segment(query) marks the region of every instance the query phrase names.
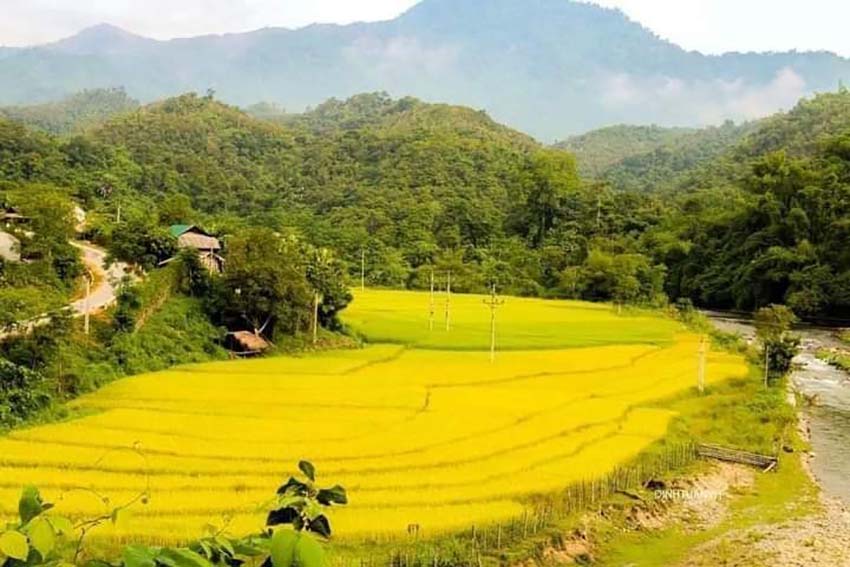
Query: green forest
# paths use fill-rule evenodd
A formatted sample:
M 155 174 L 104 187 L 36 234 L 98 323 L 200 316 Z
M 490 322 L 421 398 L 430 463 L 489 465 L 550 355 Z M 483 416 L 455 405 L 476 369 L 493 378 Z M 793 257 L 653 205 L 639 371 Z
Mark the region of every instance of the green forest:
M 91 212 L 90 238 L 108 247 L 116 258 L 152 267 L 170 255 L 165 228 L 174 223 L 194 223 L 225 239 L 249 227 L 261 227 L 335 252 L 356 280 L 363 260 L 368 285 L 417 288 L 425 286 L 433 269 L 438 275 L 453 272 L 457 291 L 480 291 L 495 282 L 504 293 L 650 303 L 687 299 L 700 306 L 751 310 L 772 303 L 787 303 L 800 315 L 846 314 L 850 309 L 850 261 L 846 248 L 848 224 L 848 145 L 850 138 L 850 94 L 843 91 L 804 100 L 793 111 L 742 127 L 732 125 L 661 136 L 651 128 L 643 131 L 658 144 L 640 166 L 640 152 L 613 163 L 610 176 L 582 177 L 574 155 L 558 147 L 546 147 L 472 109 L 371 94 L 330 101 L 303 115 L 266 112 L 262 120 L 216 101 L 213 95 L 186 95 L 108 117 L 81 133 L 55 136 L 6 120 L 0 126 L 0 165 L 6 193 L 26 196 L 65 194 Z M 603 137 L 579 154 L 594 163 L 610 162 L 623 147 L 607 147 Z

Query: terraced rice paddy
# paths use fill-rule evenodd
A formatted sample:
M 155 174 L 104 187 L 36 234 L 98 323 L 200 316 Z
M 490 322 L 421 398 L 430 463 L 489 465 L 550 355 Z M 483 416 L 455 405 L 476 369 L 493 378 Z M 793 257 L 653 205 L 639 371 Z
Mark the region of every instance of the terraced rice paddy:
M 351 504 L 332 515 L 338 537 L 353 541 L 404 535 L 412 523 L 426 536 L 522 515 L 528 495 L 555 491 L 577 481 L 604 474 L 663 436 L 673 415 L 653 403 L 694 386 L 696 380 L 698 339 L 669 321 L 651 316 L 619 317 L 603 305 L 509 299 L 501 313 L 501 342 L 508 347 L 492 365 L 487 354 L 489 313 L 479 297 L 453 297 L 454 330 L 428 330 L 428 294 L 369 292 L 358 297 L 347 318 L 351 325 L 374 341 L 394 339 L 397 344 L 376 344 L 360 350 L 330 352 L 317 355 L 197 365 L 122 380 L 74 403 L 86 416 L 71 421 L 11 433 L 0 441 L 0 516 L 11 516 L 22 484 L 36 483 L 64 515 L 92 516 L 149 489 L 150 503 L 135 506 L 129 518 L 98 533 L 110 541 L 178 542 L 201 535 L 204 525 L 228 523 L 233 533 L 254 531 L 261 525 L 270 495 L 301 458 L 315 462 L 323 480 L 347 486 Z M 714 352 L 709 357 L 707 376 L 710 383 L 746 374 L 743 360 Z

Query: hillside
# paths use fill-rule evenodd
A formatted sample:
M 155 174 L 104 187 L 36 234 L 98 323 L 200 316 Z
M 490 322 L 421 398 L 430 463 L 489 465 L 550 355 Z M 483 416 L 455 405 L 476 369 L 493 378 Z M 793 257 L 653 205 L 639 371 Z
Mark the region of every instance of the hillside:
M 107 25 L 94 27 L 66 40 L 33 48 L 8 50 L 0 58 L 0 104 L 23 104 L 55 100 L 84 89 L 122 87 L 132 96 L 146 102 L 189 91 L 204 92 L 212 88 L 223 101 L 244 106 L 266 101 L 296 114 L 331 97 L 345 98 L 363 92 L 386 91 L 397 98 L 408 96 L 484 109 L 495 119 L 546 141 L 610 124 L 629 123 L 694 126 L 759 117 L 790 106 L 802 95 L 831 88 L 850 75 L 850 61 L 828 53 L 728 54 L 714 57 L 686 51 L 661 39 L 620 12 L 570 0 L 425 0 L 393 21 L 343 26 L 315 25 L 296 30 L 270 28 L 253 32 L 163 41 L 147 39 Z
M 544 197 L 534 189 L 553 191 L 547 184 L 579 185 L 572 156 L 543 148 L 529 137 L 498 124 L 480 111 L 447 105 L 431 105 L 411 98 L 396 101 L 378 93 L 325 104 L 308 114 L 288 117 L 281 123 L 259 120 L 211 98 L 185 94 L 114 118 L 77 139 L 46 141 L 36 168 L 27 165 L 35 157 L 24 149 L 34 135 L 18 127 L 9 143 L 9 157 L 3 165 L 10 170 L 9 181 L 48 181 L 72 188 L 88 207 L 114 215 L 121 206 L 124 218 L 146 225 L 158 222 L 151 210 L 162 210 L 179 197 L 187 202 L 162 216 L 179 220 L 207 220 L 211 226 L 231 229 L 250 219 L 283 230 L 299 231 L 318 244 L 336 249 L 354 267 L 364 246 L 370 248 L 370 269 L 376 282 L 397 283 L 411 277 L 411 268 L 433 260 L 440 250 L 483 247 L 510 234 L 530 235 L 552 220 L 536 215 Z
M 620 126 L 605 128 L 567 139 L 554 146 L 573 152 L 577 158 L 580 171 L 587 177 L 608 181 L 618 189 L 642 191 L 691 189 L 710 186 L 721 178 L 725 181 L 740 179 L 746 172 L 750 161 L 767 153 L 781 150 L 794 157 L 811 157 L 821 150 L 824 140 L 850 130 L 850 95 L 842 90 L 801 100 L 790 111 L 776 114 L 767 118 L 738 125 L 728 122 L 721 126 L 698 129 L 668 129 L 656 127 Z
M 452 272 L 456 291 L 480 291 L 493 280 L 515 294 L 652 302 L 684 297 L 706 306 L 749 309 L 770 303 L 788 303 L 801 314 L 850 312 L 846 223 L 848 215 L 846 140 L 850 127 L 850 94 L 844 91 L 802 101 L 793 111 L 744 126 L 731 125 L 689 133 L 648 153 L 627 158 L 607 171 L 610 184 L 581 181 L 573 155 L 562 149 L 548 148 L 472 109 L 371 94 L 326 103 L 300 116 L 271 111 L 263 121 L 207 96 L 183 95 L 114 118 L 80 136 L 59 139 L 0 120 L 0 165 L 7 185 L 49 183 L 67 188 L 94 214 L 93 237 L 109 241 L 123 258 L 147 258 L 152 266 L 168 252 L 162 228 L 173 222 L 199 223 L 222 236 L 248 225 L 260 225 L 285 234 L 296 233 L 313 245 L 334 250 L 358 279 L 363 259 L 367 281 L 378 286 L 427 287 L 431 268 Z
M 710 127 L 685 134 L 676 139 L 662 144 L 650 151 L 626 157 L 613 165 L 604 172 L 602 177 L 621 190 L 641 191 L 669 190 L 684 186 L 698 178 L 704 168 L 711 168 L 713 162 L 735 147 L 750 133 L 759 129 L 756 122 L 738 125 L 728 122 L 718 127 Z
M 665 128 L 657 126 L 643 126 L 617 125 L 596 130 L 558 142 L 553 146 L 572 152 L 576 157 L 580 172 L 585 176 L 598 179 L 603 178 L 609 169 L 627 159 L 651 153 L 660 148 L 674 144 L 696 130 L 685 128 Z
M 131 98 L 121 89 L 96 89 L 77 93 L 59 101 L 35 105 L 0 107 L 0 116 L 18 122 L 35 129 L 55 134 L 77 133 L 104 122 L 114 115 L 135 110 L 139 105 L 138 101 Z
M 410 214 L 399 203 L 413 199 L 411 210 L 433 198 L 442 200 L 468 192 L 502 205 L 511 182 L 518 191 L 518 179 L 512 171 L 523 167 L 529 153 L 538 146 L 531 139 L 493 122 L 484 114 L 460 107 L 427 104 L 411 99 L 393 101 L 382 95 L 364 95 L 345 102 L 333 101 L 308 114 L 292 117 L 279 124 L 254 119 L 238 110 L 205 97 L 189 95 L 151 105 L 134 114 L 115 119 L 92 131 L 92 139 L 107 146 L 126 148 L 133 162 L 141 168 L 132 183 L 135 191 L 152 198 L 178 192 L 192 197 L 194 207 L 207 212 L 226 210 L 248 214 L 283 205 L 304 205 L 328 212 L 343 203 L 349 210 L 378 189 L 381 199 L 399 208 L 395 214 Z M 371 114 L 361 109 L 370 105 L 383 110 Z M 335 107 L 338 116 L 329 118 L 327 107 Z
M 837 92 L 820 94 L 800 101 L 789 111 L 776 114 L 762 120 L 738 126 L 727 124 L 722 127 L 704 129 L 683 140 L 675 147 L 667 148 L 663 154 L 677 159 L 656 160 L 655 156 L 626 160 L 608 172 L 607 176 L 615 185 L 626 188 L 655 188 L 684 191 L 727 184 L 743 184 L 751 171 L 752 164 L 765 155 L 774 152 L 781 152 L 792 158 L 812 160 L 822 156 L 834 140 L 850 132 L 850 93 L 842 89 Z
M 750 157 L 772 151 L 783 150 L 796 157 L 811 156 L 819 150 L 824 138 L 844 133 L 850 130 L 850 93 L 843 87 L 836 92 L 826 93 L 801 101 L 787 112 L 776 114 L 760 122 L 758 126 L 738 147 L 735 152 L 736 157 Z

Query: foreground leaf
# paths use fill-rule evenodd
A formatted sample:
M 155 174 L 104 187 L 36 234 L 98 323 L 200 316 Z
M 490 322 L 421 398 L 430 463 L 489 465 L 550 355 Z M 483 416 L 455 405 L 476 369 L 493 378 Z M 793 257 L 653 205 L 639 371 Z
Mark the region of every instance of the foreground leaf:
M 32 522 L 29 532 L 29 540 L 31 545 L 39 554 L 43 560 L 46 560 L 49 554 L 54 550 L 56 542 L 56 535 L 53 527 L 45 518 L 37 519 Z
M 324 505 L 339 504 L 343 505 L 348 503 L 346 490 L 342 486 L 338 485 L 331 488 L 319 490 L 316 498 L 320 503 Z
M 22 561 L 26 561 L 29 554 L 29 546 L 27 538 L 21 533 L 16 531 L 8 531 L 0 534 L 0 550 L 5 556 Z
M 315 481 L 315 469 L 314 465 L 310 462 L 305 460 L 299 461 L 298 467 L 304 475 L 312 481 Z
M 311 519 L 308 526 L 309 530 L 322 536 L 325 538 L 331 538 L 331 528 L 328 520 L 323 514 Z
M 66 536 L 71 535 L 74 531 L 72 522 L 67 518 L 55 516 L 51 516 L 46 518 L 54 530 L 57 535 Z
M 141 546 L 129 546 L 124 549 L 122 557 L 124 567 L 155 567 L 156 563 L 155 561 L 157 554 L 156 550 Z
M 167 548 L 160 551 L 156 561 L 164 563 L 173 567 L 211 567 L 211 563 L 199 554 L 187 549 L 171 549 Z
M 325 562 L 324 557 L 324 552 L 318 541 L 307 533 L 302 533 L 296 545 L 295 552 L 295 559 L 298 567 L 324 567 Z
M 273 567 L 292 567 L 295 559 L 295 554 L 296 546 L 299 540 L 299 534 L 294 531 L 287 529 L 280 529 L 275 532 L 272 538 L 270 551 Z
M 266 526 L 274 526 L 284 524 L 294 524 L 300 517 L 299 513 L 292 507 L 287 507 L 269 512 L 266 522 Z
M 288 481 L 278 489 L 277 494 L 291 494 L 305 496 L 309 491 L 309 487 L 304 483 L 291 476 Z
M 20 518 L 22 524 L 26 524 L 39 515 L 45 510 L 40 494 L 37 488 L 32 486 L 27 486 L 22 492 L 18 508 Z

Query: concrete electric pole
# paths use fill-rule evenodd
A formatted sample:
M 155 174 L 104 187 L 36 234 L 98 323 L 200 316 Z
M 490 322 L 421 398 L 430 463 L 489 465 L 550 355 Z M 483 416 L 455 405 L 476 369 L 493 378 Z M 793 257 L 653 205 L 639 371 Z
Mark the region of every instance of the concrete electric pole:
M 430 277 L 430 289 L 429 312 L 429 331 L 433 331 L 434 326 L 435 310 L 435 285 L 434 272 L 431 268 Z
M 445 313 L 445 317 L 446 331 L 450 331 L 451 325 L 451 272 L 449 271 L 447 275 L 446 294 Z
M 497 297 L 496 289 L 496 285 L 492 283 L 490 298 L 484 300 L 485 305 L 489 306 L 491 314 L 490 323 L 490 359 L 491 363 L 495 362 L 496 342 L 496 313 L 498 307 L 504 304 L 504 300 Z
M 700 394 L 704 393 L 705 387 L 705 381 L 706 359 L 708 343 L 705 336 L 700 337 L 698 372 L 698 389 Z

